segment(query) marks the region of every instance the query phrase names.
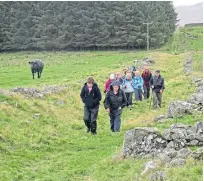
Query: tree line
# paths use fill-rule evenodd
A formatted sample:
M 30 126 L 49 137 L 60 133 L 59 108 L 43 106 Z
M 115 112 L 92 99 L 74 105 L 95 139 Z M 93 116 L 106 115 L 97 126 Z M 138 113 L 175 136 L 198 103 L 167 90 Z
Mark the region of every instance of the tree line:
M 141 1 L 133 2 L 107 2 L 103 1 L 83 2 L 48 2 L 42 1 L 36 2 L 28 2 L 24 1 L 20 2 L 4 1 L 0 1 L 0 51 L 23 50 L 94 50 L 117 49 L 142 49 L 147 47 L 147 31 L 145 23 L 148 22 L 153 22 L 149 27 L 149 39 L 151 48 L 156 48 L 166 43 L 175 30 L 177 21 L 177 15 L 174 9 L 172 2 L 165 1 L 157 2 L 147 2 Z

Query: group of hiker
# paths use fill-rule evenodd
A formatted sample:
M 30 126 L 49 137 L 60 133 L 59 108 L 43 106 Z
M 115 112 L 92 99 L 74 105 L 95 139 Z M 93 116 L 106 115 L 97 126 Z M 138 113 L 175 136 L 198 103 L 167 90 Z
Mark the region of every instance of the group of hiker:
M 148 66 L 145 66 L 142 75 L 138 69 L 137 71 L 135 65 L 130 68 L 123 70 L 124 74 L 122 76 L 121 72 L 113 73 L 110 74 L 109 78 L 106 82 L 104 88 L 104 93 L 106 94 L 104 102 L 104 108 L 108 113 L 110 117 L 110 128 L 112 132 L 120 132 L 121 120 L 122 109 L 127 106 L 131 111 L 133 107 L 133 95 L 135 95 L 135 101 L 142 101 L 144 96 L 144 99 L 149 99 L 150 95 L 150 89 L 152 89 L 153 105 L 154 110 L 161 107 L 162 99 L 162 94 L 165 88 L 164 83 L 164 79 L 160 74 L 160 70 L 156 70 L 153 76 Z M 84 121 L 87 128 L 87 132 L 91 132 L 93 134 L 97 134 L 96 129 L 97 131 L 97 119 L 99 107 L 100 102 L 102 98 L 101 92 L 97 84 L 91 75 L 87 80 L 82 89 L 80 96 L 84 104 Z

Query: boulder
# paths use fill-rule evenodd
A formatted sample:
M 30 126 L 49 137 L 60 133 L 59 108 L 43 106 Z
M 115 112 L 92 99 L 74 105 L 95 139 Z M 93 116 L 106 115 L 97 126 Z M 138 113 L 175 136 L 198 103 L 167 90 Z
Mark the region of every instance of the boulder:
M 202 147 L 196 150 L 197 151 L 192 152 L 191 156 L 195 159 L 198 160 L 203 160 L 203 148 Z
M 165 173 L 162 171 L 157 171 L 151 175 L 149 180 L 152 181 L 165 181 L 166 179 Z
M 62 106 L 65 104 L 65 101 L 61 100 L 57 100 L 55 103 L 55 105 Z
M 166 115 L 161 115 L 156 117 L 152 120 L 155 122 L 161 122 L 166 119 Z
M 184 64 L 184 71 L 185 75 L 190 75 L 193 71 L 193 67 L 192 58 L 190 57 L 188 57 Z
M 165 150 L 164 148 L 164 154 L 171 158 L 171 159 L 175 158 L 178 154 L 178 152 L 173 148 L 169 148 L 171 149 L 166 148 Z
M 35 119 L 39 119 L 41 116 L 41 114 L 40 113 L 37 113 L 32 116 L 34 120 Z
M 39 89 L 35 88 L 31 88 L 19 87 L 12 89 L 10 89 L 10 92 L 13 92 L 21 94 L 26 97 L 30 98 L 31 97 L 43 99 L 46 95 L 55 94 L 53 93 L 58 93 L 66 89 L 67 87 L 67 85 L 60 86 L 54 85 L 50 86 L 46 86 L 42 87 Z
M 155 64 L 155 61 L 151 58 L 146 57 L 146 59 L 145 57 L 142 61 L 144 65 L 145 63 L 146 65 L 151 64 Z
M 142 170 L 141 174 L 143 177 L 144 175 L 149 173 L 154 169 L 158 167 L 158 164 L 154 161 L 150 161 L 146 163 L 143 165 L 143 172 Z
M 157 156 L 160 161 L 164 164 L 166 164 L 170 162 L 171 162 L 172 159 L 165 153 L 159 153 L 161 154 L 157 154 L 159 155 Z
M 162 136 L 158 130 L 158 129 L 154 128 L 140 127 L 127 131 L 125 135 L 123 147 L 122 152 L 123 157 L 127 157 L 129 156 L 133 157 L 152 158 L 158 157 L 164 164 L 169 163 L 173 159 L 178 158 L 185 159 L 191 154 L 191 150 L 188 149 L 187 146 L 203 146 L 203 124 L 201 121 L 192 126 L 180 123 L 172 124 L 169 128 L 164 130 Z
M 188 101 L 189 103 L 199 105 L 203 105 L 203 93 L 201 92 L 199 93 L 195 93 L 191 95 Z
M 155 128 L 139 127 L 134 129 L 133 129 L 126 132 L 123 146 L 122 153 L 124 157 L 129 156 L 143 156 L 147 154 L 153 154 L 161 152 L 166 146 L 166 140 L 162 138 L 161 133 Z
M 176 158 L 174 159 L 169 163 L 166 164 L 167 167 L 175 167 L 182 166 L 186 164 L 186 160 L 181 158 Z
M 177 158 L 187 159 L 189 157 L 192 152 L 191 150 L 187 148 L 182 148 L 184 149 L 179 150 L 177 156 Z
M 196 112 L 197 110 L 197 106 L 194 105 L 185 101 L 173 101 L 168 105 L 167 114 L 167 118 L 181 117 L 186 114 L 192 114 Z

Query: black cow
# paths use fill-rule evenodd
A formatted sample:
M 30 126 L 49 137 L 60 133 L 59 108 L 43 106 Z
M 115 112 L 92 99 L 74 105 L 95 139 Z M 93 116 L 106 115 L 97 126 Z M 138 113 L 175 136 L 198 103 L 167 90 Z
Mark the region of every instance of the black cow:
M 38 78 L 40 78 L 44 67 L 44 63 L 40 60 L 36 60 L 28 62 L 29 63 L 31 67 L 31 70 L 33 77 L 34 80 L 34 75 L 37 71 L 38 75 Z

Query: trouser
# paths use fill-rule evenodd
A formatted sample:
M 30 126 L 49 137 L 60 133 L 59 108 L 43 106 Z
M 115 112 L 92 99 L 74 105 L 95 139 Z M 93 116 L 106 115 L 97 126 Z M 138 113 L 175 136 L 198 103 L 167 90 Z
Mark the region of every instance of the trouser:
M 96 133 L 97 126 L 97 122 L 96 121 L 98 116 L 99 106 L 98 106 L 94 108 L 89 108 L 85 106 L 84 107 L 84 120 L 85 124 L 89 130 L 91 130 L 92 133 Z
M 144 98 L 147 99 L 150 97 L 150 87 L 148 87 L 144 85 Z
M 153 99 L 153 106 L 154 108 L 158 108 L 158 106 L 161 107 L 162 99 L 162 94 L 158 92 L 152 91 Z
M 136 101 L 142 101 L 142 96 L 143 94 L 142 89 L 134 89 L 135 93 L 135 97 Z
M 122 109 L 118 109 L 114 110 L 110 110 L 110 115 L 109 113 L 110 119 L 110 127 L 112 132 L 120 132 L 121 121 Z
M 125 93 L 127 99 L 128 105 L 129 106 L 133 105 L 132 104 L 132 97 L 133 93 L 132 92 L 130 93 Z

